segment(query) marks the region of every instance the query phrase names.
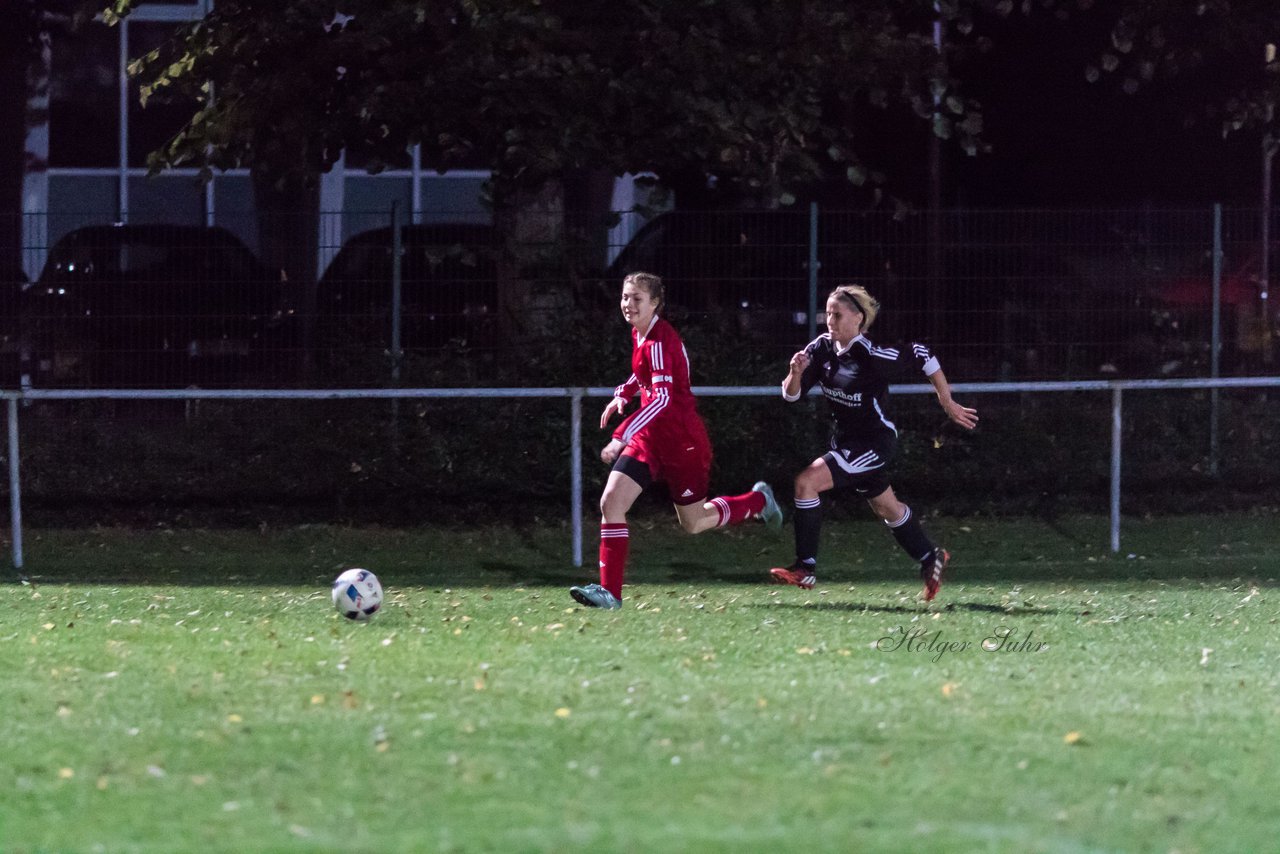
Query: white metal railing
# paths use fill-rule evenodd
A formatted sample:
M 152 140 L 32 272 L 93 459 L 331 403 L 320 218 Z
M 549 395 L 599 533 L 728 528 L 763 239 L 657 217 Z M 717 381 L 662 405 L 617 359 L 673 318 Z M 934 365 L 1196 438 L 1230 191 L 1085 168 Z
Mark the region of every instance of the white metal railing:
M 23 566 L 22 516 L 20 482 L 19 402 L 32 401 L 115 399 L 120 400 L 272 400 L 528 398 L 567 398 L 571 401 L 570 426 L 572 560 L 575 566 L 582 566 L 583 543 L 582 514 L 582 399 L 612 397 L 613 387 L 553 387 L 539 388 L 284 389 L 238 390 L 190 389 L 159 390 L 33 389 L 0 392 L 7 405 L 9 476 L 13 565 L 20 570 Z M 1243 378 L 1161 379 L 1021 382 L 1015 383 L 953 383 L 951 389 L 958 394 L 1063 392 L 1067 391 L 1110 392 L 1112 396 L 1110 463 L 1110 543 L 1112 552 L 1120 551 L 1120 510 L 1123 412 L 1123 392 L 1141 390 L 1213 389 L 1211 410 L 1211 457 L 1217 457 L 1217 390 L 1251 388 L 1280 388 L 1280 376 Z M 778 386 L 711 386 L 692 389 L 697 396 L 775 397 L 780 394 Z M 892 394 L 930 394 L 935 391 L 929 384 L 891 385 Z

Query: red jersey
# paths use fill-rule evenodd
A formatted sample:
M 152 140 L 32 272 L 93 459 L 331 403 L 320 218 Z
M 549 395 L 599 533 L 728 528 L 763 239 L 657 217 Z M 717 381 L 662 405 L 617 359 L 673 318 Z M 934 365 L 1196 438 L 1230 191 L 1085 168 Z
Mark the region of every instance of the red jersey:
M 614 438 L 626 443 L 623 453 L 647 465 L 654 480 L 666 483 L 673 501 L 679 505 L 696 503 L 706 498 L 712 455 L 711 445 L 691 391 L 688 359 L 683 343 L 675 329 L 662 317 L 656 317 L 643 337 L 633 328 L 632 376 L 615 390 L 615 396 L 627 401 L 639 391 L 641 396 L 641 407 L 621 422 L 614 432 Z
M 681 338 L 672 325 L 660 316 L 656 316 L 647 333 L 642 337 L 638 330 L 633 329 L 632 375 L 615 389 L 614 396 L 627 401 L 639 391 L 641 396 L 641 407 L 624 419 L 613 432 L 614 438 L 629 444 L 637 437 L 660 443 L 666 439 L 681 440 L 690 433 L 706 435 L 691 389 L 688 357 Z

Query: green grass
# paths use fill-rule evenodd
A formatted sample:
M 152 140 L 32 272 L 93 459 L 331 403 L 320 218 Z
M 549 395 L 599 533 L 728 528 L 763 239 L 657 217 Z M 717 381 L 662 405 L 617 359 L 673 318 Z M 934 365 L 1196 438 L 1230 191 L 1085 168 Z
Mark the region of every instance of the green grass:
M 634 523 L 628 606 L 619 613 L 578 609 L 563 589 L 594 574 L 569 566 L 566 530 L 542 523 L 473 531 L 303 528 L 275 531 L 30 531 L 26 549 L 32 584 L 8 586 L 12 606 L 0 613 L 0 690 L 8 717 L 0 763 L 0 851 L 350 851 L 1273 851 L 1280 829 L 1274 791 L 1280 655 L 1280 525 L 1274 515 L 1125 521 L 1125 554 L 1110 556 L 1102 518 L 1042 522 L 936 519 L 929 526 L 956 554 L 947 585 L 932 606 L 918 602 L 918 582 L 881 527 L 860 516 L 827 525 L 820 588 L 808 592 L 758 584 L 768 566 L 790 558 L 790 534 L 775 540 L 758 528 L 686 537 L 664 512 Z M 341 621 L 328 604 L 328 580 L 350 564 L 375 569 L 390 596 L 385 611 L 367 626 Z M 984 651 L 981 641 L 1008 630 L 1005 650 Z

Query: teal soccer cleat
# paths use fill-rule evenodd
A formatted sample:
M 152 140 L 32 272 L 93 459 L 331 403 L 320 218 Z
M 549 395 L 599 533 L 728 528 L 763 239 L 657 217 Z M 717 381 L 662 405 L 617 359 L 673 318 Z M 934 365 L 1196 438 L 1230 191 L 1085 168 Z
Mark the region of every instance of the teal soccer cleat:
M 765 499 L 765 505 L 758 517 L 762 520 L 768 529 L 775 532 L 781 529 L 783 520 L 782 512 L 768 483 L 761 481 L 752 486 L 752 491 L 762 493 Z
M 587 584 L 589 585 L 571 587 L 569 591 L 574 600 L 586 607 L 601 608 L 611 610 L 620 609 L 622 604 L 611 592 L 599 584 Z

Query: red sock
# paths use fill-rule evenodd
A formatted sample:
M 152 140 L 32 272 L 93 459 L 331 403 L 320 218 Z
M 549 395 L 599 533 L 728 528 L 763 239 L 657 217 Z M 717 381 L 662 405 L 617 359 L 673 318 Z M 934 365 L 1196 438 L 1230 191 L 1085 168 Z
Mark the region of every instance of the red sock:
M 731 525 L 740 523 L 757 515 L 765 508 L 765 495 L 761 492 L 752 491 L 741 495 L 726 497 L 719 497 L 711 499 L 711 503 L 717 508 L 720 514 L 717 526 Z
M 601 523 L 599 556 L 600 584 L 617 598 L 622 600 L 622 590 L 629 545 L 629 530 L 626 523 L 617 524 Z

